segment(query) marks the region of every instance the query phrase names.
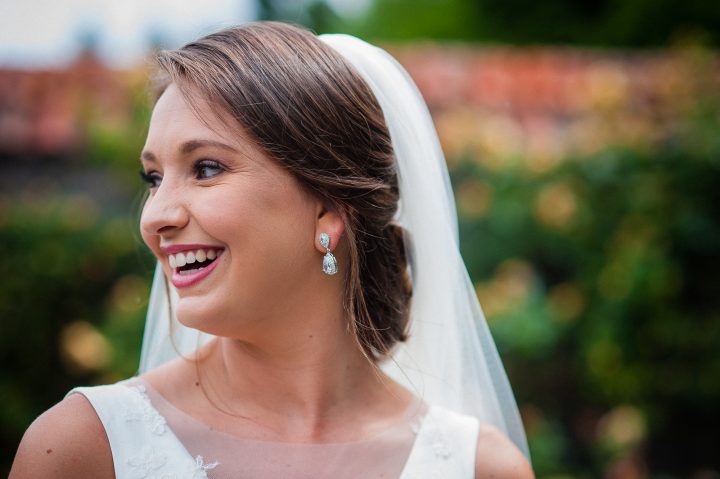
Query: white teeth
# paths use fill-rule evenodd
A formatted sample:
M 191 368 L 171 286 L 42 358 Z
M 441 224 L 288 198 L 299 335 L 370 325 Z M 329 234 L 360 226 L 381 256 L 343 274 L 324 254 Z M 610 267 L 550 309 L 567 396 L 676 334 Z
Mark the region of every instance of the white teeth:
M 219 252 L 223 250 L 207 249 L 197 249 L 199 250 L 185 252 L 183 253 L 169 254 L 168 257 L 169 264 L 172 269 L 182 267 L 188 264 L 192 264 L 196 262 L 203 262 L 207 260 L 213 260 L 218 257 Z M 197 271 L 197 269 L 192 269 L 191 271 Z
M 198 269 L 194 268 L 192 269 L 179 271 L 180 275 L 191 275 L 205 268 L 200 268 Z
M 186 262 L 186 258 L 184 253 L 178 253 L 175 255 L 176 261 L 177 268 L 178 267 L 180 267 L 185 266 Z

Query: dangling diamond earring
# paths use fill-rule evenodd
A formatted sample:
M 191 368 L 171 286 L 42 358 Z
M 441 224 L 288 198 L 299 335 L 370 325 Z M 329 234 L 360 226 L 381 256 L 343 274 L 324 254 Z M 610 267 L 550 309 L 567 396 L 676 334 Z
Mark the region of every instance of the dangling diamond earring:
M 321 232 L 319 238 L 320 244 L 326 249 L 326 253 L 323 259 L 323 272 L 329 275 L 333 275 L 337 273 L 337 263 L 336 259 L 329 249 L 330 243 L 330 237 L 326 232 Z

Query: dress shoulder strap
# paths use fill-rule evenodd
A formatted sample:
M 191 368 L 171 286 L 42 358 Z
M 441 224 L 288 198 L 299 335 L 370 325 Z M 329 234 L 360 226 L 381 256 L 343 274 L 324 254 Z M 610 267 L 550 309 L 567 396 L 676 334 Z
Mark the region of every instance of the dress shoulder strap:
M 69 391 L 66 396 L 75 393 L 83 394 L 92 405 L 106 432 L 111 449 L 116 479 L 207 479 L 206 471 L 218 464 L 204 464 L 201 456 L 193 458 L 167 425 L 165 420 L 153 407 L 142 384 L 132 384 L 129 379 L 115 384 L 89 387 L 78 387 Z
M 438 406 L 431 406 L 419 429 L 417 438 L 400 479 L 450 479 L 474 479 L 476 452 L 479 429 L 479 420 L 475 417 L 459 414 Z

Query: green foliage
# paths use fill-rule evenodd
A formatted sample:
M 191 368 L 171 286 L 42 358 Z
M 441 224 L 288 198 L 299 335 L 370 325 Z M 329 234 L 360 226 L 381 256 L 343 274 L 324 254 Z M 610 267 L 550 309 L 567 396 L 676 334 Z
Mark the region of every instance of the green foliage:
M 5 451 L 0 463 L 0 474 L 6 473 L 23 432 L 35 417 L 61 399 L 72 387 L 117 381 L 134 374 L 137 369 L 145 310 L 154 261 L 139 238 L 138 224 L 141 184 L 138 178 L 139 156 L 148 116 L 148 101 L 139 84 L 135 84 L 130 99 L 130 117 L 111 117 L 89 97 L 82 106 L 81 119 L 86 141 L 79 160 L 33 169 L 29 178 L 14 195 L 0 194 L 0 316 L 0 398 L 4 405 L 0 413 L 0 450 Z
M 22 432 L 41 411 L 49 407 L 75 385 L 118 379 L 132 374 L 136 369 L 149 281 L 149 259 L 142 257 L 131 220 L 126 217 L 102 217 L 90 197 L 46 194 L 39 190 L 30 190 L 22 197 L 0 203 L 0 254 L 4 258 L 0 265 L 0 355 L 3 366 L 0 376 L 0 392 L 5 405 L 0 412 L 3 433 L 0 442 L 4 451 L 13 451 Z
M 715 409 L 720 399 L 720 265 L 720 151 L 717 140 L 720 118 L 717 99 L 710 99 L 685 120 L 680 134 L 651 150 L 608 148 L 588 158 L 569 158 L 547 174 L 530 173 L 519 167 L 494 170 L 465 157 L 452 172 L 460 208 L 463 253 L 520 402 L 528 433 L 538 475 L 579 474 L 590 466 L 593 478 L 605 474 L 609 465 L 634 457 L 651 470 L 684 476 L 698 471 L 701 466 L 720 468 L 713 438 L 720 425 Z M 490 204 L 485 210 L 470 211 L 463 196 L 472 184 L 480 184 Z
M 341 12 L 336 12 L 324 0 L 311 0 L 303 2 L 289 2 L 278 0 L 261 0 L 261 19 L 278 19 L 303 24 L 320 33 L 341 31 L 356 34 L 375 41 L 442 40 L 462 40 L 526 44 L 567 44 L 644 47 L 663 46 L 686 41 L 715 46 L 720 45 L 720 10 L 714 2 L 701 0 L 668 0 L 660 2 L 649 0 L 597 0 L 581 2 L 566 0 L 372 0 L 364 13 L 343 16 Z

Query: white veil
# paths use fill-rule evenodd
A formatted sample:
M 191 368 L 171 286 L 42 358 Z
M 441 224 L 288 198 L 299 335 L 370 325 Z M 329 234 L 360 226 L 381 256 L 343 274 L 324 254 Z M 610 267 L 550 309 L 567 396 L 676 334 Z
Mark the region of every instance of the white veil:
M 396 222 L 406 229 L 406 244 L 413 286 L 409 339 L 396 348 L 391 359 L 380 365 L 386 373 L 429 403 L 474 416 L 503 430 L 529 459 L 525 434 L 512 391 L 459 251 L 456 209 L 445 160 L 430 115 L 423 99 L 407 72 L 386 52 L 352 36 L 333 34 L 319 37 L 351 63 L 368 84 L 380 104 L 391 135 L 399 179 L 400 201 Z M 213 336 L 182 326 L 170 311 L 168 297 L 175 304 L 176 293 L 163 276 L 163 272 L 158 264 L 153 282 L 140 361 L 140 372 L 146 371 L 182 354 L 189 354 Z

